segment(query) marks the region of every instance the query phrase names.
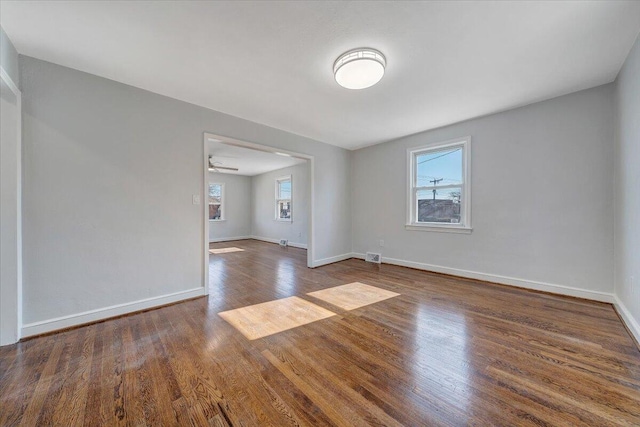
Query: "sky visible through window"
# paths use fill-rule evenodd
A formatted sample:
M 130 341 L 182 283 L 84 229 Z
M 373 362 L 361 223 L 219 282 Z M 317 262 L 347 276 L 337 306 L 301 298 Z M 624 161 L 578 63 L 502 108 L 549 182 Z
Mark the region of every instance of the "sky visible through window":
M 462 147 L 454 147 L 418 155 L 416 158 L 417 172 L 417 187 L 430 187 L 435 185 L 437 187 L 460 184 L 462 183 Z M 443 188 L 441 189 L 436 189 L 436 199 L 453 199 L 451 192 L 459 192 L 460 188 Z M 432 197 L 433 193 L 431 189 L 426 191 L 419 191 L 419 198 L 421 199 L 428 194 Z
M 291 182 L 292 181 L 289 180 L 285 181 L 280 181 L 279 184 L 279 199 L 291 199 Z

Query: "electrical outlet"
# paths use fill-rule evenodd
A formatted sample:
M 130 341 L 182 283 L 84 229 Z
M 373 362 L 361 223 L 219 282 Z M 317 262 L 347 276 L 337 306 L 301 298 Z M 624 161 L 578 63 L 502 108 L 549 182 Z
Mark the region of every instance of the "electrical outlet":
M 195 205 L 199 205 L 200 203 L 200 195 L 193 195 L 192 198 L 192 204 Z
M 379 246 L 382 247 L 384 247 L 384 240 L 380 240 L 379 242 Z

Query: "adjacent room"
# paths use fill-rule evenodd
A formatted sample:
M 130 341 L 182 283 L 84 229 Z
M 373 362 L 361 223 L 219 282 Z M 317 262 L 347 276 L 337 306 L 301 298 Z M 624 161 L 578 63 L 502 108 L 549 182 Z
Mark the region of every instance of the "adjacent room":
M 229 242 L 250 239 L 273 243 L 286 247 L 307 248 L 309 221 L 311 213 L 309 199 L 311 184 L 309 177 L 308 160 L 293 154 L 281 152 L 265 146 L 261 147 L 242 145 L 236 141 L 227 141 L 222 137 L 215 138 L 207 134 L 205 144 L 207 151 L 208 165 L 205 185 L 208 189 L 208 206 L 206 214 L 208 243 Z M 209 248 L 210 254 L 224 253 L 226 247 L 234 248 L 230 243 L 213 249 Z
M 150 425 L 233 426 L 639 426 L 640 420 L 640 1 L 632 1 L 177 1 L 0 1 L 0 426 Z

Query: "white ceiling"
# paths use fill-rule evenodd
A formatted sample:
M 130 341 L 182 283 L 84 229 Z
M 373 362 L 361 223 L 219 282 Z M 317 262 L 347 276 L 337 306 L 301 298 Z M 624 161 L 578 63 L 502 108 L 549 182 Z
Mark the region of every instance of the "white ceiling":
M 273 153 L 221 143 L 223 142 L 208 140 L 208 153 L 212 156 L 212 160 L 219 166 L 238 168 L 238 171 L 232 171 L 220 169 L 219 173 L 249 176 L 253 176 L 295 165 L 305 163 L 306 160 L 294 157 L 278 155 Z
M 43 59 L 346 148 L 356 148 L 607 83 L 614 80 L 640 29 L 640 1 L 466 2 L 196 2 L 6 1 L 0 2 L 0 22 L 20 53 Z M 333 79 L 332 64 L 340 54 L 352 48 L 365 46 L 381 50 L 388 60 L 387 73 L 378 85 L 361 91 L 349 91 L 338 86 Z

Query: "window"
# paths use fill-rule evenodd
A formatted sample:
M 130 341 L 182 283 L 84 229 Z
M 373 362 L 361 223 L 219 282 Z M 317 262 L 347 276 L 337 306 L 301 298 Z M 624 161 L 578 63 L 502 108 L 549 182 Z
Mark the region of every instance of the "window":
M 411 230 L 434 231 L 445 231 L 471 233 L 470 208 L 470 137 L 455 140 L 412 149 L 408 150 L 408 160 L 409 186 L 406 229 Z
M 285 221 L 292 221 L 292 179 L 290 175 L 276 179 L 276 220 Z
M 209 186 L 209 221 L 219 221 L 224 219 L 223 199 L 224 195 L 224 184 L 210 183 Z

